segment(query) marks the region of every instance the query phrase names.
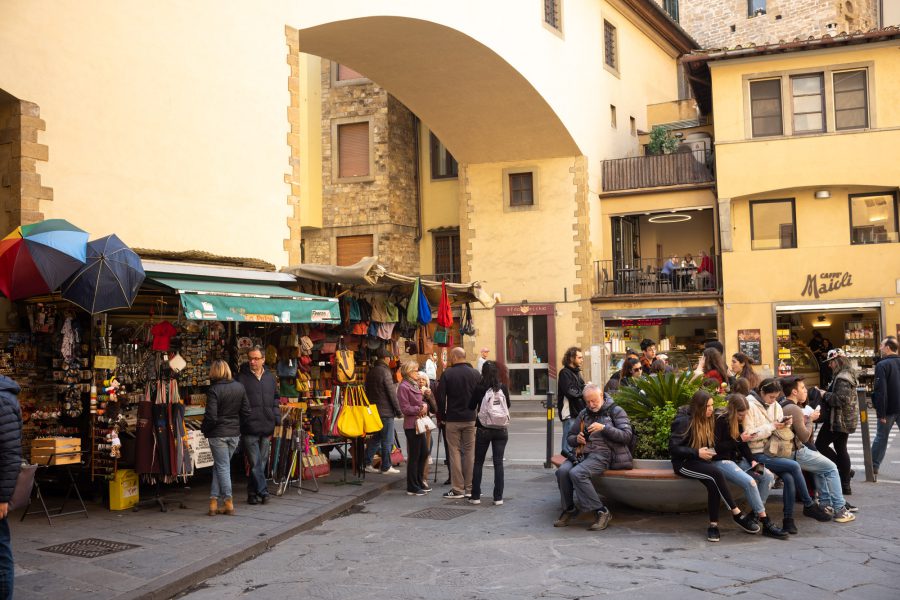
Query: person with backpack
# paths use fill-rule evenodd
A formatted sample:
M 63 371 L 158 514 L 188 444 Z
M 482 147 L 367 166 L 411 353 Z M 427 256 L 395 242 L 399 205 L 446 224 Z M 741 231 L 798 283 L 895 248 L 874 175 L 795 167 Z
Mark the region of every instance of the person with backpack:
M 510 394 L 506 383 L 501 381 L 500 372 L 495 361 L 488 360 L 483 364 L 481 380 L 474 388 L 469 409 L 476 411 L 476 435 L 471 497 L 467 501 L 476 505 L 481 503 L 481 484 L 484 464 L 488 447 L 491 447 L 494 470 L 494 482 L 493 497 L 494 505 L 502 505 L 504 484 L 503 458 L 508 439 L 508 426 L 510 419 Z
M 567 441 L 572 422 L 585 406 L 582 396 L 583 389 L 585 384 L 581 372 L 583 361 L 583 354 L 580 348 L 574 346 L 567 349 L 563 358 L 563 368 L 559 371 L 558 382 L 557 412 L 562 423 L 562 454 L 572 450 Z
M 634 434 L 627 413 L 595 384 L 587 384 L 582 392 L 586 407 L 574 419 L 568 441 L 571 447 L 577 447 L 575 454 L 561 465 L 556 474 L 563 508 L 561 515 L 554 523 L 554 527 L 564 527 L 582 511 L 594 513 L 595 518 L 588 530 L 597 531 L 606 529 L 611 519 L 611 513 L 603 503 L 592 483 L 592 477 L 597 476 L 610 469 L 632 469 Z

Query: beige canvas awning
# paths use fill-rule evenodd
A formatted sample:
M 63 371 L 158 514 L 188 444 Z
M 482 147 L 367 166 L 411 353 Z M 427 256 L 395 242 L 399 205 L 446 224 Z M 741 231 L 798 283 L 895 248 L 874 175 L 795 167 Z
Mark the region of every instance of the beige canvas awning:
M 411 294 L 416 277 L 389 272 L 386 268 L 378 263 L 378 257 L 365 257 L 354 265 L 346 266 L 302 264 L 283 268 L 282 272 L 290 274 L 297 278 L 342 285 L 359 291 L 393 293 L 398 295 Z M 478 281 L 464 284 L 447 283 L 447 289 L 451 304 L 479 303 L 488 309 L 499 301 L 499 296 L 488 294 Z M 436 306 L 440 300 L 442 282 L 422 279 L 420 288 L 425 291 L 429 303 Z

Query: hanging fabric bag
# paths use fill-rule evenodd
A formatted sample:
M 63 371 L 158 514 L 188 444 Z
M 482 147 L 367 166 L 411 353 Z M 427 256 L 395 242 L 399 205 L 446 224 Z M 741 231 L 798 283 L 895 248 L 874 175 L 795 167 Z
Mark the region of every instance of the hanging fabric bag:
M 420 287 L 418 306 L 418 322 L 422 325 L 428 325 L 432 320 L 432 312 L 425 293 Z M 417 279 L 417 283 L 419 283 L 419 279 Z
M 446 285 L 446 281 L 442 281 L 441 299 L 438 307 L 437 322 L 442 328 L 450 329 L 453 325 L 453 319 L 452 312 Z
M 465 315 L 462 324 L 460 328 L 460 334 L 464 336 L 475 336 L 475 329 L 472 317 L 471 309 L 468 302 L 465 307 Z
M 406 313 L 406 317 L 409 324 L 413 325 L 418 322 L 419 316 L 419 312 L 420 280 L 417 278 L 414 283 L 413 290 L 409 299 Z

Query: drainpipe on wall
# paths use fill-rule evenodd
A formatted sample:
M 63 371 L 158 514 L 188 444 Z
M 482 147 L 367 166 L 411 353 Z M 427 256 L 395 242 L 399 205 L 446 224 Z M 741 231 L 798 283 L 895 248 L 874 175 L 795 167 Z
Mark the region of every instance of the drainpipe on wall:
M 420 242 L 423 236 L 422 224 L 421 195 L 420 158 L 420 128 L 421 122 L 417 116 L 413 114 L 415 137 L 414 143 L 415 163 L 414 173 L 415 181 L 416 219 L 416 230 L 415 243 Z

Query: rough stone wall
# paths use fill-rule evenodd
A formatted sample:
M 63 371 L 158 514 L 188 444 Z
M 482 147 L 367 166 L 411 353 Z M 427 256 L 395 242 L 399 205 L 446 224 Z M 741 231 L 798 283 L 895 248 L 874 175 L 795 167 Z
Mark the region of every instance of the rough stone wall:
M 774 43 L 838 33 L 872 29 L 878 25 L 877 12 L 878 0 L 766 0 L 766 14 L 748 17 L 747 0 L 679 0 L 679 24 L 704 48 L 730 48 L 740 45 Z
M 42 185 L 41 176 L 37 171 L 38 161 L 44 162 L 49 159 L 49 147 L 38 142 L 39 132 L 45 130 L 46 124 L 40 117 L 39 105 L 13 98 L 0 90 L 0 209 L 2 213 L 0 224 L 4 234 L 17 226 L 42 221 L 44 216 L 40 209 L 40 202 L 53 200 L 53 189 Z
M 408 109 L 379 86 L 371 82 L 351 85 L 332 85 L 330 61 L 322 61 L 323 228 L 304 232 L 305 263 L 332 264 L 336 262 L 336 246 L 332 241 L 338 236 L 372 234 L 381 263 L 392 270 L 407 274 L 418 274 L 419 259 L 416 232 L 416 136 L 415 119 Z M 374 168 L 370 181 L 336 181 L 333 169 L 336 149 L 333 145 L 333 124 L 338 119 L 370 119 Z
M 290 157 L 289 162 L 290 172 L 285 174 L 284 181 L 290 185 L 290 192 L 287 198 L 288 205 L 292 207 L 292 212 L 287 221 L 289 232 L 289 238 L 284 241 L 284 247 L 288 254 L 288 265 L 295 265 L 301 263 L 301 226 L 302 228 L 300 199 L 301 187 L 300 96 L 299 39 L 298 30 L 286 25 L 285 30 L 286 42 L 288 50 L 286 59 L 290 69 L 288 84 L 290 103 L 287 109 L 287 115 L 289 127 L 287 142 L 290 149 Z

